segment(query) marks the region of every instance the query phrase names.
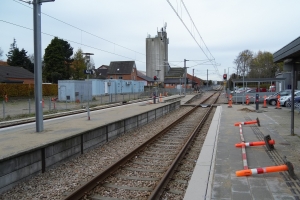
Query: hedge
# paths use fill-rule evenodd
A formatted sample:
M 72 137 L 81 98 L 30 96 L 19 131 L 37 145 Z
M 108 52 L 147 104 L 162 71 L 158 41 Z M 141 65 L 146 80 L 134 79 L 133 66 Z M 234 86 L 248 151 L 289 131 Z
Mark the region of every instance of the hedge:
M 0 94 L 3 98 L 6 93 L 8 97 L 33 97 L 34 95 L 34 84 L 0 84 Z M 56 84 L 43 84 L 42 87 L 43 96 L 57 96 L 58 94 L 58 85 Z

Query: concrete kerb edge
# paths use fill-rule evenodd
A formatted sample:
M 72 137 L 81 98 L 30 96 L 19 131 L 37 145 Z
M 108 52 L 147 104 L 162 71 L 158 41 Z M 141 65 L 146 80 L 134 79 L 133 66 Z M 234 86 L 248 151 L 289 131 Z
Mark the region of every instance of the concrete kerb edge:
M 214 149 L 212 159 L 211 168 L 208 180 L 207 190 L 206 195 L 206 199 L 208 196 L 210 200 L 211 194 L 213 181 L 214 173 L 215 161 L 217 148 L 217 144 L 219 132 L 220 124 L 221 120 L 222 106 L 218 106 L 216 112 L 217 114 L 219 114 L 214 116 L 218 116 L 218 120 L 217 129 L 215 137 Z
M 213 127 L 213 131 L 208 130 L 209 135 L 210 134 L 215 134 L 214 136 L 215 140 L 212 146 L 211 144 L 208 145 L 214 148 L 209 148 L 209 149 L 213 149 L 212 152 L 205 152 L 205 153 L 201 151 L 198 159 L 192 176 L 189 182 L 189 185 L 186 192 L 184 199 L 187 200 L 195 199 L 195 200 L 200 198 L 203 199 L 210 199 L 211 194 L 212 184 L 214 173 L 215 158 L 217 145 L 217 140 L 219 132 L 219 128 L 220 124 L 222 108 L 223 107 L 219 106 L 217 108 L 214 116 L 212 122 L 216 123 L 212 123 L 209 129 L 211 129 L 212 126 L 216 126 L 217 128 Z M 201 162 L 203 156 L 207 157 L 208 154 L 211 155 L 210 159 L 203 159 L 209 161 L 207 162 Z M 205 174 L 207 175 L 206 176 L 202 178 L 200 177 L 204 175 Z M 202 189 L 198 188 L 200 187 L 204 187 Z M 205 140 L 204 143 L 205 145 Z

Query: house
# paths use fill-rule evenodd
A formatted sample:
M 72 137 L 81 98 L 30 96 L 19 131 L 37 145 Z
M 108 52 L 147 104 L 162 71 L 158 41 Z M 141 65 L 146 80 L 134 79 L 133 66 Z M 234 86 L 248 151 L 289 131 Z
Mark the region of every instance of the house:
M 34 84 L 34 74 L 31 72 L 27 70 L 22 67 L 10 66 L 6 66 L 0 65 L 0 83 L 11 83 L 30 84 Z
M 176 67 L 172 67 L 174 68 L 170 68 L 167 75 L 165 76 L 164 85 L 165 88 L 177 88 L 177 86 L 181 85 L 181 87 L 184 87 L 185 80 L 184 82 L 185 73 L 184 68 Z M 192 84 L 191 80 L 187 79 L 189 78 L 187 77 L 186 88 L 190 88 Z
M 153 86 L 154 82 L 154 79 L 147 76 L 146 77 L 146 73 L 144 73 L 141 71 L 137 71 L 137 80 L 141 81 L 145 81 L 145 86 Z
M 185 78 L 185 73 L 184 68 L 177 67 L 179 68 L 170 68 L 170 71 L 169 69 L 168 73 L 165 78 L 164 85 L 165 88 L 179 88 L 176 86 L 182 85 L 179 87 L 184 87 L 185 85 L 184 76 Z M 199 89 L 199 88 L 202 84 L 203 81 L 199 78 L 191 75 L 187 73 L 186 76 L 186 88 L 193 88 L 193 85 L 195 89 Z
M 107 77 L 108 66 L 107 65 L 103 65 L 99 67 L 100 68 L 94 70 L 95 72 L 95 74 L 91 76 L 93 77 L 91 78 L 100 79 L 106 79 Z
M 114 79 L 133 80 L 137 80 L 137 73 L 135 61 L 112 61 L 108 67 L 107 65 L 107 79 Z
M 191 75 L 187 73 L 187 78 L 192 81 L 192 83 L 194 87 L 195 88 L 199 88 L 202 84 L 203 86 L 203 80 L 195 76 Z
M 179 86 L 183 88 L 184 88 L 185 82 L 184 83 L 184 78 L 182 77 L 179 77 L 175 78 L 169 78 L 165 79 L 164 86 L 166 88 L 179 88 L 176 86 Z M 191 80 L 187 79 L 186 86 L 186 88 L 191 88 L 192 83 Z

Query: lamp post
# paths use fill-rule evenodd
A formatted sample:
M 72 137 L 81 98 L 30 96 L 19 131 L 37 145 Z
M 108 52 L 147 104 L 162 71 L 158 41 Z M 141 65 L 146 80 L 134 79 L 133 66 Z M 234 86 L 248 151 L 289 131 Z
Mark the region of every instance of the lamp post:
M 230 90 L 230 81 L 229 81 L 231 77 L 229 71 L 230 67 L 228 67 L 227 81 L 226 79 L 227 83 L 227 88 L 229 92 Z M 228 77 L 229 77 L 229 78 L 228 79 Z
M 159 69 L 154 70 L 156 71 L 156 78 L 157 76 L 156 85 L 156 93 L 155 91 L 156 94 L 156 98 L 158 94 L 157 93 L 158 87 L 159 73 L 161 70 Z
M 89 84 L 89 73 L 91 73 L 89 65 L 90 59 L 90 55 L 95 55 L 92 53 L 83 53 L 81 54 L 85 55 L 86 62 L 87 66 L 87 78 Z M 89 91 L 90 88 L 88 88 L 88 101 L 87 108 L 88 120 L 90 120 L 90 116 L 89 103 L 89 94 L 90 96 Z
M 244 105 L 244 97 L 245 93 L 244 80 L 245 73 L 245 69 L 243 69 L 243 91 L 244 89 L 243 94 L 242 104 Z
M 186 94 L 186 80 L 187 72 L 186 67 L 187 69 L 186 65 L 186 61 L 190 61 L 185 59 L 184 60 L 184 97 Z

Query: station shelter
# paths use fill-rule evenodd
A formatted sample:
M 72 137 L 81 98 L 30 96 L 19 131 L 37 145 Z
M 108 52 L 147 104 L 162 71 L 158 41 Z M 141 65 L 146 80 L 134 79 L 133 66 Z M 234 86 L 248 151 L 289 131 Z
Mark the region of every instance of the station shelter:
M 237 85 L 244 85 L 241 87 L 248 87 L 253 88 L 253 86 L 254 84 L 256 89 L 257 88 L 256 92 L 273 92 L 274 94 L 274 90 L 270 91 L 269 88 L 261 88 L 262 83 L 263 84 L 274 85 L 276 89 L 275 91 L 280 91 L 286 89 L 287 89 L 288 85 L 287 84 L 286 78 L 246 78 L 244 79 L 234 79 L 232 80 L 234 89 Z
M 284 62 L 284 71 L 290 71 L 291 73 L 291 87 L 292 91 L 291 100 L 292 105 L 291 106 L 291 135 L 294 135 L 294 92 L 296 87 L 296 83 L 298 85 L 299 81 L 296 80 L 299 80 L 300 64 L 300 37 L 299 37 L 294 40 L 288 44 L 283 47 L 273 54 L 273 62 L 276 63 Z

